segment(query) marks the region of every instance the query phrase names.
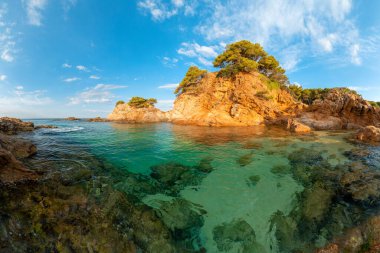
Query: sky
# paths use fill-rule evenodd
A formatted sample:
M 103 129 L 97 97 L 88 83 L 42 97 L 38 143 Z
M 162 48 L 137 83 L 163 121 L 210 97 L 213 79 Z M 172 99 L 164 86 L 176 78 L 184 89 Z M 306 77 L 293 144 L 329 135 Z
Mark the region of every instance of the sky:
M 291 83 L 297 83 L 305 88 L 326 87 L 349 87 L 356 90 L 369 100 L 380 101 L 380 14 L 380 1 L 374 0 L 136 0 L 0 0 L 0 115 L 24 118 L 53 118 L 73 116 L 82 117 L 105 116 L 110 113 L 118 100 L 128 100 L 134 96 L 157 98 L 159 109 L 170 110 L 175 98 L 173 91 L 191 65 L 212 71 L 217 71 L 212 66 L 213 59 L 222 52 L 227 44 L 243 39 L 261 43 L 267 52 L 275 56 L 286 70 Z

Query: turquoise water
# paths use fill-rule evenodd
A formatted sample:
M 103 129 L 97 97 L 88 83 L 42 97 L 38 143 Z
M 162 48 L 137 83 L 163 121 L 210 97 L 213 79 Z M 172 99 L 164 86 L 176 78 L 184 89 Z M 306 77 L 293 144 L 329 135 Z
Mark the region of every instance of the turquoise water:
M 319 172 L 309 175 L 300 174 L 299 169 L 307 171 L 315 165 L 309 162 L 316 157 L 316 164 L 323 160 L 324 164 L 320 174 L 333 171 L 353 161 L 347 153 L 359 147 L 346 140 L 350 133 L 335 133 L 320 132 L 304 136 L 294 136 L 277 129 L 266 129 L 261 127 L 243 128 L 213 128 L 175 125 L 169 124 L 138 124 L 92 123 L 83 121 L 43 120 L 33 120 L 36 125 L 49 124 L 58 126 L 58 129 L 40 129 L 30 136 L 40 149 L 36 159 L 70 159 L 70 153 L 87 152 L 118 170 L 124 171 L 134 176 L 141 175 L 144 180 L 132 185 L 130 181 L 115 183 L 114 188 L 129 194 L 135 194 L 141 202 L 156 209 L 168 227 L 191 232 L 191 236 L 182 236 L 179 240 L 188 240 L 194 250 L 202 249 L 208 252 L 290 252 L 295 249 L 301 249 L 307 252 L 324 245 L 336 235 L 340 234 L 347 227 L 355 225 L 358 221 L 352 219 L 347 223 L 342 222 L 340 216 L 334 220 L 329 216 L 342 206 L 349 212 L 354 207 L 362 205 L 338 197 L 332 194 L 325 202 L 334 207 L 322 209 L 321 214 L 309 213 L 314 199 L 310 197 L 309 191 L 315 191 L 314 198 L 321 198 L 321 206 L 326 198 L 320 196 L 315 187 L 325 180 L 314 179 Z M 190 203 L 190 209 L 201 222 L 181 226 L 177 224 L 181 214 L 182 207 L 174 213 L 173 209 L 167 210 L 167 204 L 179 199 L 185 203 Z M 190 171 L 186 176 L 176 177 L 177 181 L 162 183 L 166 175 L 153 176 L 152 171 L 155 166 L 174 171 L 182 166 Z M 131 189 L 150 181 L 154 178 L 162 185 L 146 193 L 142 187 L 137 193 Z M 327 192 L 339 192 L 340 186 L 335 182 L 321 187 Z M 379 168 L 376 154 L 371 161 L 371 168 Z M 300 223 L 311 224 L 313 228 L 307 238 L 307 230 Z M 345 224 L 333 231 L 331 224 L 338 222 Z M 283 233 L 289 233 L 291 244 L 283 238 Z M 284 232 L 283 227 L 287 227 L 288 232 Z M 376 148 L 370 152 L 379 152 Z M 85 166 L 86 161 L 80 161 Z M 203 168 L 200 164 L 206 164 Z

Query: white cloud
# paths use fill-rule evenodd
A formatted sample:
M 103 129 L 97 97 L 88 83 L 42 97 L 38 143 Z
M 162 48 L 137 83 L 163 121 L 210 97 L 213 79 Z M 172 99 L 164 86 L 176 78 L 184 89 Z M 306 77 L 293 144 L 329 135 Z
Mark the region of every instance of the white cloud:
M 0 77 L 0 81 L 5 81 L 7 78 L 7 76 L 3 74 L 1 74 Z
M 81 79 L 77 77 L 73 77 L 71 78 L 67 78 L 62 81 L 66 82 L 74 82 L 79 80 Z
M 6 62 L 12 62 L 14 59 L 15 47 L 16 43 L 14 33 L 12 28 L 15 24 L 6 22 L 5 17 L 6 16 L 8 12 L 7 5 L 5 4 L 0 4 L 0 59 Z
M 354 90 L 358 92 L 363 91 L 368 91 L 372 89 L 370 87 L 360 86 L 349 86 L 348 88 L 352 90 Z
M 361 65 L 362 62 L 359 54 L 360 52 L 360 46 L 359 44 L 355 44 L 351 46 L 350 50 L 351 62 L 356 65 Z
M 37 26 L 41 26 L 42 24 L 42 16 L 41 12 L 45 9 L 46 6 L 48 1 L 46 0 L 26 0 L 26 8 L 28 20 L 29 24 Z
M 221 51 L 222 49 L 222 45 L 210 46 L 204 46 L 194 42 L 195 43 L 189 43 L 185 42 L 181 44 L 181 48 L 177 50 L 177 53 L 191 58 L 197 58 L 200 64 L 207 66 L 212 66 L 212 60 L 218 55 L 217 51 Z
M 81 71 L 89 72 L 88 68 L 85 66 L 81 65 L 77 65 L 76 68 L 77 69 Z
M 65 63 L 61 65 L 63 66 L 61 67 L 66 68 L 70 68 L 73 66 L 67 63 Z
M 42 90 L 40 90 L 26 91 L 23 86 L 17 86 L 14 90 L 10 92 L 8 96 L 6 96 L 0 97 L 0 105 L 5 105 L 3 106 L 11 107 L 23 105 L 33 106 L 38 105 L 44 105 L 52 103 L 52 99 L 48 97 L 45 96 L 46 91 Z
M 97 84 L 97 85 L 91 88 L 87 88 L 82 92 L 73 97 L 69 97 L 69 104 L 73 105 L 82 104 L 105 103 L 111 102 L 116 96 L 110 90 L 123 89 L 128 87 L 124 85 L 108 84 Z
M 177 58 L 163 57 L 161 61 L 163 65 L 167 66 L 165 67 L 171 67 L 169 68 L 175 67 L 178 62 L 178 59 Z
M 178 83 L 174 83 L 176 84 L 165 84 L 158 87 L 160 89 L 175 89 L 178 85 Z
M 143 11 L 149 13 L 154 21 L 162 21 L 170 18 L 181 13 L 187 16 L 195 14 L 195 9 L 197 5 L 196 1 L 174 0 L 170 1 L 154 0 L 142 0 L 137 3 L 137 6 Z
M 91 75 L 89 78 L 91 79 L 98 80 L 100 79 L 100 77 L 95 75 Z

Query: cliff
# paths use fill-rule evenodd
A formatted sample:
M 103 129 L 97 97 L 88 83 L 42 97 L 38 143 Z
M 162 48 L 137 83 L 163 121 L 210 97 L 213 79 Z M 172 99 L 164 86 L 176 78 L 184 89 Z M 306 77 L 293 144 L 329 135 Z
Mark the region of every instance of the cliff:
M 267 124 L 279 125 L 293 132 L 308 132 L 312 130 L 325 130 L 358 129 L 369 125 L 380 126 L 380 111 L 356 93 L 345 88 L 337 88 L 331 89 L 309 105 L 297 101 L 286 88 L 281 88 L 261 74 L 257 72 L 253 73 L 239 73 L 233 78 L 225 78 L 217 77 L 217 73 L 207 73 L 192 89 L 188 90 L 177 96 L 172 110 L 165 113 L 154 107 L 144 108 L 135 108 L 125 104 L 119 104 L 108 117 L 109 120 L 115 121 L 138 122 L 142 123 L 153 122 L 172 122 L 178 124 L 184 124 L 204 126 L 251 126 Z
M 215 73 L 208 73 L 199 83 L 195 91 L 180 94 L 175 101 L 173 110 L 169 112 L 169 120 L 175 123 L 208 126 L 248 126 L 259 125 L 283 116 L 293 116 L 298 110 L 302 108 L 301 104 L 295 101 L 288 91 L 280 89 L 259 73 L 240 73 L 234 78 L 218 78 Z

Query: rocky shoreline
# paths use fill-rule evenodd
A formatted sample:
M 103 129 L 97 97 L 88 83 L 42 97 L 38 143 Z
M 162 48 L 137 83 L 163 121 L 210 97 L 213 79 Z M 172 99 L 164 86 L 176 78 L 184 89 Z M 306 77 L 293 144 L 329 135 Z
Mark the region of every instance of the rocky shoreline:
M 204 211 L 200 210 L 195 213 L 193 205 L 178 197 L 178 193 L 186 186 L 196 185 L 213 169 L 208 158 L 197 166 L 186 166 L 179 164 L 165 164 L 152 167 L 150 176 L 145 176 L 122 172 L 90 156 L 79 153 L 65 162 L 86 161 L 87 167 L 77 166 L 69 171 L 61 169 L 66 166 L 61 162 L 45 165 L 27 160 L 38 152 L 35 146 L 29 141 L 20 139 L 17 135 L 0 134 L 0 186 L 2 190 L 0 194 L 0 203 L 5 203 L 0 209 L 1 218 L 0 227 L 0 249 L 12 252 L 44 251 L 57 252 L 83 251 L 104 252 L 206 252 L 201 248 L 196 249 L 190 242 L 193 238 L 194 227 L 202 227 Z M 300 196 L 304 204 L 300 209 L 295 209 L 288 216 L 278 213 L 272 219 L 274 232 L 282 242 L 282 250 L 294 249 L 294 247 L 309 248 L 302 243 L 310 236 L 309 240 L 316 240 L 310 231 L 320 234 L 323 229 L 338 231 L 347 225 L 342 224 L 337 228 L 329 221 L 338 215 L 342 221 L 355 225 L 318 252 L 333 253 L 342 251 L 355 252 L 359 249 L 368 250 L 363 252 L 375 252 L 378 247 L 380 225 L 378 214 L 374 213 L 370 218 L 365 218 L 366 207 L 376 205 L 380 197 L 378 193 L 380 188 L 379 173 L 364 161 L 372 155 L 364 149 L 345 154 L 353 161 L 346 167 L 331 167 L 319 154 L 315 154 L 310 150 L 299 150 L 288 158 L 293 169 L 277 168 L 272 171 L 280 176 L 288 173 L 304 184 L 305 189 Z M 254 240 L 254 232 L 250 226 L 241 220 L 215 227 L 214 235 L 219 248 L 223 250 L 228 244 L 229 238 L 241 237 L 247 250 L 256 248 Z M 161 192 L 173 197 L 173 201 L 162 206 L 159 212 L 139 201 L 145 194 Z M 6 129 L 15 129 L 29 131 L 31 124 L 13 119 L 15 126 L 9 127 L 9 117 Z M 341 210 L 342 206 L 349 206 L 352 216 L 346 217 Z M 242 167 L 250 162 L 251 157 L 242 157 L 238 162 Z M 253 183 L 260 179 L 251 178 Z M 118 176 L 109 177 L 110 173 Z M 294 224 L 299 224 L 294 230 Z

